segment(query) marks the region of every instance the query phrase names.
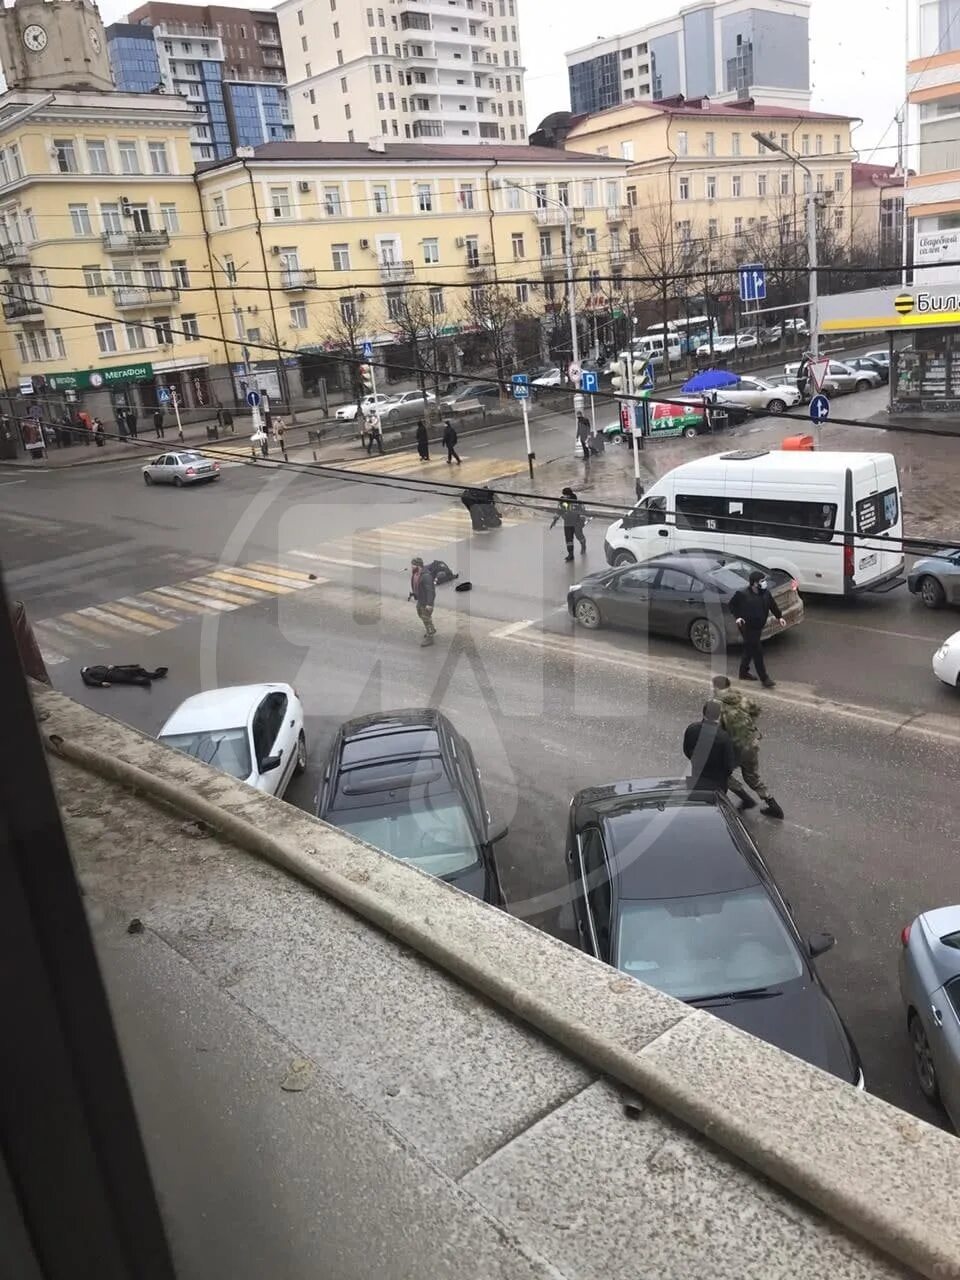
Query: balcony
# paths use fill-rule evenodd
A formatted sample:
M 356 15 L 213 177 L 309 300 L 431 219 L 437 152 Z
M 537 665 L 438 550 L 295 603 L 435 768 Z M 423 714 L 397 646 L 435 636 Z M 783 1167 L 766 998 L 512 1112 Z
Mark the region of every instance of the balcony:
M 615 205 L 607 207 L 605 212 L 606 220 L 609 224 L 615 224 L 622 223 L 628 220 L 630 216 L 630 206 L 626 205 Z
M 173 287 L 155 286 L 122 286 L 112 290 L 114 305 L 117 310 L 132 310 L 141 309 L 154 305 L 171 305 L 179 301 L 180 295 L 179 289 Z
M 541 272 L 545 278 L 553 277 L 565 273 L 565 260 L 562 255 L 552 254 L 550 255 L 542 255 L 539 261 Z
M 169 245 L 169 231 L 165 230 L 158 230 L 123 232 L 105 232 L 102 237 L 102 244 L 107 253 L 134 253 L 144 249 L 165 247 Z
M 381 281 L 388 284 L 401 282 L 411 279 L 415 272 L 415 265 L 412 259 L 392 262 L 379 262 L 379 272 Z
M 565 225 L 568 220 L 574 223 L 583 223 L 586 211 L 581 207 L 562 206 L 555 204 L 534 210 L 534 219 L 537 225 L 543 227 Z
M 0 266 L 9 267 L 30 266 L 29 249 L 21 243 L 8 243 L 0 245 Z
M 257 42 L 260 47 L 265 48 L 280 48 L 281 44 L 279 32 L 275 30 L 263 31 L 258 30 L 257 35 Z
M 485 271 L 494 265 L 495 259 L 492 250 L 485 250 L 474 254 L 467 255 L 465 266 L 467 271 L 471 273 L 477 273 Z
M 6 320 L 24 320 L 32 318 L 42 319 L 44 314 L 42 305 L 34 299 L 18 297 L 3 303 L 3 315 Z
M 316 284 L 316 269 L 309 269 L 295 268 L 284 270 L 282 274 L 279 287 L 285 291 L 296 291 L 303 290 Z

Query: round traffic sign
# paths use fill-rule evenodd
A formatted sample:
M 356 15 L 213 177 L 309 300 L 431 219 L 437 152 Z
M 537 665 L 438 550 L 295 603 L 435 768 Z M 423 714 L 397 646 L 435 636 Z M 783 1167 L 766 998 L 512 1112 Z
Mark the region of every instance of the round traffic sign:
M 570 382 L 578 382 L 582 371 L 580 363 L 576 361 L 571 361 L 568 365 L 567 371 Z
M 260 394 L 258 391 L 250 389 L 246 395 L 246 402 L 249 407 L 254 408 L 259 407 L 261 400 Z
M 830 412 L 830 402 L 827 396 L 823 394 L 817 394 L 811 399 L 809 407 L 809 415 L 812 422 L 819 423 L 828 420 Z

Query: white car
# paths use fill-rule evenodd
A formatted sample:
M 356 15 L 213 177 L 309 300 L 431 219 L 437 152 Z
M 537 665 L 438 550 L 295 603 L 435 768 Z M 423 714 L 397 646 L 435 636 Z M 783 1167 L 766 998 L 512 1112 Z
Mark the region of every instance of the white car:
M 391 397 L 378 393 L 364 396 L 360 405 L 360 413 L 365 417 L 376 409 L 387 403 Z M 357 418 L 358 408 L 356 402 L 339 406 L 335 413 L 335 421 L 353 421 Z
M 734 405 L 774 414 L 780 414 L 801 402 L 801 396 L 795 385 L 775 384 L 757 377 L 741 377 L 737 385 L 717 390 L 717 403 L 721 405 Z
M 555 367 L 545 371 L 545 372 L 539 376 L 533 379 L 531 385 L 539 387 L 559 387 L 562 382 L 562 373 L 560 367 Z
M 214 689 L 188 697 L 167 719 L 158 736 L 161 742 L 194 758 L 214 766 L 267 794 L 282 797 L 293 777 L 306 769 L 307 759 L 303 709 L 297 693 L 290 685 L 278 682 Z
M 949 636 L 935 653 L 932 663 L 934 674 L 944 683 L 954 688 L 960 687 L 960 630 Z
M 704 356 L 729 354 L 736 349 L 736 342 L 733 334 L 714 337 L 712 345 L 708 341 L 701 344 L 696 348 L 696 356 Z

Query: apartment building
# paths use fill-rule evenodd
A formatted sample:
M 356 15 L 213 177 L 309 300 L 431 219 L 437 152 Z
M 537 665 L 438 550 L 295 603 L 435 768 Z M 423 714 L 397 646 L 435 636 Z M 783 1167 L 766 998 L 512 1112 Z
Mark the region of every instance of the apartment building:
M 714 245 L 717 263 L 765 243 L 779 243 L 804 237 L 806 193 L 811 189 L 820 196 L 818 214 L 821 228 L 845 238 L 851 226 L 852 168 L 856 156 L 851 139 L 852 118 L 841 115 L 762 105 L 749 100 L 722 106 L 706 99 L 679 101 L 626 104 L 576 121 L 565 140 L 565 149 L 618 157 L 629 162 L 626 190 L 627 203 L 637 211 L 631 236 L 636 246 L 645 235 Z M 765 149 L 752 135 L 761 132 L 798 157 L 798 163 Z
M 629 101 L 670 99 L 675 96 L 743 99 L 749 96 L 796 107 L 809 106 L 809 0 L 708 0 L 682 8 L 676 16 L 616 36 L 597 39 L 566 54 L 573 114 L 593 113 Z
M 527 133 L 517 0 L 384 0 L 369 7 L 357 0 L 286 0 L 277 7 L 296 136 L 301 141 L 322 139 L 364 143 L 373 138 L 459 144 L 482 141 L 524 143 Z
M 409 306 L 424 308 L 438 332 L 452 339 L 483 326 L 474 306 L 491 281 L 533 319 L 563 307 L 567 235 L 571 236 L 581 305 L 588 308 L 603 294 L 607 305 L 618 290 L 609 277 L 622 272 L 626 240 L 623 178 L 628 166 L 622 160 L 519 145 L 382 143 L 371 145 L 334 142 L 272 144 L 244 156 L 205 167 L 199 177 L 220 299 L 229 339 L 250 344 L 276 341 L 286 350 L 329 352 L 367 338 L 388 361 Z M 253 225 L 250 200 L 255 199 L 258 226 Z
M 901 266 L 904 195 L 906 175 L 901 166 L 859 162 L 852 164 L 852 239 L 854 243 L 876 254 L 878 265 L 889 266 Z
M 204 9 L 178 4 L 149 3 L 134 12 L 129 22 L 112 24 L 107 30 L 107 43 L 116 87 L 136 92 L 157 91 L 179 94 L 188 101 L 196 116 L 191 135 L 194 158 L 198 162 L 230 156 L 237 146 L 251 146 L 292 138 L 293 130 L 277 23 L 273 13 L 220 7 Z M 180 12 L 190 16 L 181 21 Z

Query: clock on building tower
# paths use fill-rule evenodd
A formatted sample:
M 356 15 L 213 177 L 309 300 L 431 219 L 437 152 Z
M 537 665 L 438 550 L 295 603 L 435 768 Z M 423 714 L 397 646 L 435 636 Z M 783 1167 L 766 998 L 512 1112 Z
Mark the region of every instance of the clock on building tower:
M 94 0 L 19 0 L 10 8 L 0 7 L 0 60 L 9 90 L 97 89 L 110 92 L 114 87 L 101 18 Z

